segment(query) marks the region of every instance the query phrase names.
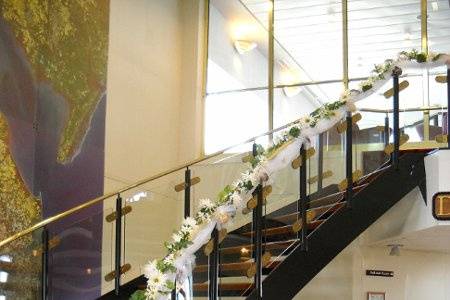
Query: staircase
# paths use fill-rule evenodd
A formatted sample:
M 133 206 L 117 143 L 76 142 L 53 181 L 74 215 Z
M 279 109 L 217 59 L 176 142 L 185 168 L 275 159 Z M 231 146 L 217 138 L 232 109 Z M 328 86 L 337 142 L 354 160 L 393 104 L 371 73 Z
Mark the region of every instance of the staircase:
M 401 154 L 398 169 L 389 164 L 384 164 L 378 169 L 354 182 L 352 188 L 353 194 L 351 207 L 347 206 L 346 191 L 339 191 L 337 185 L 331 185 L 309 196 L 307 212 L 307 250 L 302 250 L 300 237 L 301 225 L 297 202 L 266 215 L 263 222 L 262 237 L 263 260 L 262 269 L 263 283 L 262 287 L 263 299 L 291 299 L 337 255 L 366 229 L 414 188 L 421 186 L 425 179 L 424 158 L 427 151 L 413 152 L 406 151 Z M 219 245 L 218 254 L 219 259 L 218 272 L 219 279 L 218 288 L 218 297 L 258 299 L 253 278 L 255 274 L 255 244 L 251 241 L 254 234 L 251 224 L 246 224 L 227 235 Z M 197 263 L 192 276 L 194 297 L 208 297 L 210 290 L 208 275 L 210 271 L 209 259 L 202 248 L 197 254 Z M 146 279 L 142 276 L 123 286 L 124 297 L 118 298 L 111 293 L 105 295 L 100 299 L 126 299 L 137 289 L 144 289 Z
M 287 194 L 280 193 L 274 197 L 270 196 L 268 186 L 258 186 L 244 211 L 236 213 L 235 219 L 240 225 L 230 232 L 214 230 L 210 241 L 196 253 L 196 265 L 186 284 L 177 293 L 172 292 L 172 299 L 191 298 L 186 296 L 215 300 L 219 297 L 255 299 L 291 299 L 346 247 L 408 193 L 417 187 L 426 195 L 424 158 L 431 149 L 419 151 L 400 151 L 400 143 L 404 138 L 399 127 L 398 82 L 396 77 L 394 88 L 393 130 L 387 124 L 364 130 L 366 132 L 382 130 L 375 142 L 363 138 L 372 139 L 374 134 L 362 134 L 354 120 L 351 114 L 327 132 L 327 147 L 330 153 L 324 154 L 323 132 L 317 137 L 317 165 L 313 165 L 310 151 L 302 145 L 296 158 L 280 181 L 293 187 Z M 40 271 L 33 271 L 30 290 L 33 299 L 53 299 L 63 287 L 63 293 L 73 295 L 73 299 L 129 299 L 134 292 L 146 289 L 146 279 L 142 275 L 124 284 L 120 281 L 126 272 L 133 271 L 127 279 L 141 274 L 140 267 L 155 256 L 144 247 L 157 242 L 142 227 L 143 220 L 153 213 L 161 214 L 167 201 L 183 199 L 185 216 L 191 215 L 191 187 L 201 182 L 216 194 L 223 187 L 218 177 L 223 175 L 216 162 L 225 160 L 226 150 L 208 157 L 199 159 L 138 182 L 114 192 L 91 200 L 59 215 L 47 219 L 0 242 L 0 249 L 14 259 L 20 254 Z M 0 290 L 13 297 L 20 295 L 20 280 L 30 272 L 29 268 L 16 268 L 4 260 L 0 265 L 1 270 L 10 270 L 14 280 L 0 284 Z M 229 156 L 238 167 L 232 172 L 225 172 L 230 177 L 220 178 L 228 184 L 249 167 L 244 155 L 234 153 Z M 191 170 L 209 159 L 215 160 L 209 166 L 215 172 L 205 172 L 203 178 L 191 176 Z M 110 245 L 102 245 L 106 230 L 89 231 L 85 225 L 101 221 L 110 235 Z M 152 201 L 141 201 L 132 197 L 142 197 L 143 191 L 150 191 L 153 196 Z M 102 205 L 111 200 L 116 203 L 115 210 L 101 210 Z M 90 252 L 76 251 L 80 241 L 90 246 Z M 106 281 L 115 289 L 110 292 L 100 295 Z M 140 246 L 144 251 L 131 254 L 129 245 Z M 274 135 L 282 132 L 288 125 L 265 134 Z M 253 157 L 257 154 L 256 138 L 250 140 L 253 145 Z M 109 251 L 106 266 L 102 264 L 105 250 Z M 317 189 L 312 190 L 306 185 L 317 182 Z M 180 171 L 184 171 L 184 181 L 179 183 Z M 127 231 L 131 223 L 135 223 L 134 231 Z M 363 170 L 356 170 L 355 165 L 364 166 Z M 276 208 L 269 203 L 278 201 Z M 370 144 L 367 151 L 361 146 Z M 71 233 L 83 238 L 72 238 Z M 284 196 L 289 197 L 288 201 L 282 201 Z M 368 153 L 369 161 L 363 161 Z M 389 143 L 392 132 L 393 143 Z

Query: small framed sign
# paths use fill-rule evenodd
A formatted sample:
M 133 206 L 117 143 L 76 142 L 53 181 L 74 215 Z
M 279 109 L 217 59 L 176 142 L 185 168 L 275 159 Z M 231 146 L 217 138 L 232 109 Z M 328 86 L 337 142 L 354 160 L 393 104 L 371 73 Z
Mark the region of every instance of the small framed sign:
M 367 300 L 385 300 L 385 293 L 383 292 L 367 292 Z
M 389 277 L 394 277 L 394 273 L 393 271 L 377 270 L 366 270 L 366 275 L 369 276 Z

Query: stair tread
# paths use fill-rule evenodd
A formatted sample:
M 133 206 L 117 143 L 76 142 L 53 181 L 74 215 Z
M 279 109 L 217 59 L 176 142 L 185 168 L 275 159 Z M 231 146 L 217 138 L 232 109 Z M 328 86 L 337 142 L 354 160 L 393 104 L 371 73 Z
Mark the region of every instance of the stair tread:
M 292 240 L 283 241 L 279 241 L 264 243 L 263 244 L 264 249 L 268 251 L 273 250 L 281 249 L 285 249 L 293 244 L 298 242 L 300 240 L 296 239 L 290 239 Z M 221 254 L 233 254 L 240 253 L 243 248 L 247 249 L 249 251 L 253 251 L 254 245 L 252 244 L 248 244 L 246 245 L 236 246 L 224 248 L 220 249 Z
M 317 208 L 343 200 L 345 195 L 346 191 L 340 191 L 342 192 L 337 192 L 323 197 L 321 198 L 310 201 L 309 204 L 310 208 Z M 356 193 L 367 187 L 369 183 L 363 183 L 353 187 L 353 191 Z
M 253 289 L 253 283 L 248 283 L 244 282 L 242 283 L 219 283 L 219 290 L 222 291 L 244 291 L 249 289 Z M 203 283 L 194 283 L 193 286 L 194 291 L 208 291 L 209 284 L 210 283 L 207 282 Z
M 246 271 L 255 264 L 254 263 L 253 261 L 247 261 L 245 262 L 223 263 L 222 262 L 219 266 L 219 270 L 222 271 Z M 209 265 L 199 265 L 195 267 L 194 272 L 207 272 L 209 268 Z M 263 268 L 270 269 L 275 268 L 280 262 L 281 264 L 281 260 L 273 260 L 266 266 Z
M 264 229 L 262 230 L 263 234 L 263 236 L 277 235 L 282 234 L 294 234 L 293 228 L 292 230 L 293 225 L 288 225 L 284 226 L 276 227 Z M 308 227 L 308 229 L 314 229 L 321 225 L 324 221 L 325 220 L 314 220 L 314 221 L 307 223 Z M 246 232 L 242 233 L 242 235 L 250 237 L 253 235 L 253 231 L 249 231 L 251 232 Z
M 344 206 L 346 202 L 344 200 L 343 202 L 339 202 L 315 208 L 309 209 L 308 212 L 314 212 L 316 218 L 328 212 L 334 212 L 340 209 Z M 298 218 L 300 213 L 298 212 L 294 212 L 294 213 L 281 216 L 273 218 L 275 220 L 282 222 L 290 223 L 295 222 Z

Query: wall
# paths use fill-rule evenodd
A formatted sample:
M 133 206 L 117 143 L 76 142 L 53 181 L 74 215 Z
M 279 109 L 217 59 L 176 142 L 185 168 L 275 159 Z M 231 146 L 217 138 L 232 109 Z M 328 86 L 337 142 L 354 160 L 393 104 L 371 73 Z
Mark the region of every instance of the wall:
M 450 277 L 450 254 L 441 252 L 401 250 L 401 256 L 388 256 L 389 249 L 385 247 L 369 247 L 359 246 L 354 243 L 347 248 L 340 254 L 309 283 L 294 299 L 299 300 L 307 299 L 314 300 L 325 300 L 330 299 L 341 300 L 367 300 L 367 291 L 386 292 L 386 299 L 405 300 L 421 300 L 425 299 L 442 300 L 450 300 L 450 288 L 448 284 Z M 394 271 L 394 278 L 365 276 L 366 269 L 372 269 Z
M 149 1 L 126 1 L 117 0 L 111 1 L 110 22 L 110 42 L 108 66 L 108 100 L 106 124 L 105 175 L 105 193 L 141 179 L 153 175 L 200 156 L 201 152 L 202 105 L 203 29 L 203 12 L 202 1 L 189 0 Z M 131 198 L 134 194 L 147 191 L 149 195 L 138 202 L 130 203 L 134 210 L 125 219 L 124 233 L 127 241 L 124 247 L 124 263 L 130 263 L 132 267 L 125 277 L 124 282 L 142 274 L 140 267 L 150 259 L 158 258 L 164 254 L 163 241 L 169 239 L 173 229 L 177 227 L 182 217 L 182 208 L 181 193 L 174 193 L 174 185 L 184 181 L 184 173 L 181 171 L 137 188 L 121 195 L 124 200 Z M 113 267 L 113 242 L 114 232 L 112 223 L 104 222 L 102 271 L 103 275 L 111 271 Z M 112 212 L 115 204 L 115 197 L 104 203 L 104 212 Z M 103 292 L 111 290 L 113 285 L 102 280 Z

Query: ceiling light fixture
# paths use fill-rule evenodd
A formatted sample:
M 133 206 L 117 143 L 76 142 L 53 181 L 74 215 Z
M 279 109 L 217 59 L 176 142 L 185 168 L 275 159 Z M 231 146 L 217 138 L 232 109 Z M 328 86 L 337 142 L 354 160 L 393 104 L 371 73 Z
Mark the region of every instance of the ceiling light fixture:
M 237 40 L 234 42 L 234 46 L 238 53 L 242 55 L 243 54 L 249 52 L 253 50 L 257 47 L 257 44 L 254 42 L 243 40 Z

